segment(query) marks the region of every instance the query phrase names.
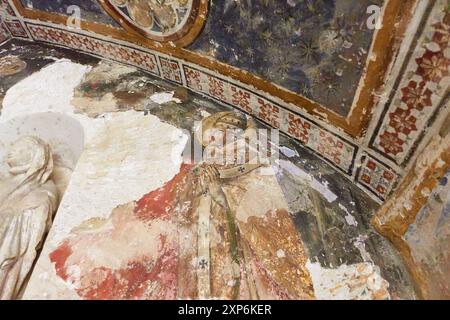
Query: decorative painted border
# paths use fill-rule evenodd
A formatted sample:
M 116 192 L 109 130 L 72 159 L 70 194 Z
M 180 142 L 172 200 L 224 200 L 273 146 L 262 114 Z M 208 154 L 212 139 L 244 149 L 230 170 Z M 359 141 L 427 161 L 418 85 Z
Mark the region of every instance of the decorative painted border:
M 51 27 L 26 23 L 34 40 L 53 44 L 62 45 L 67 47 L 114 60 L 141 68 L 150 73 L 159 76 L 160 74 L 155 54 L 144 52 L 133 48 L 94 38 L 89 36 Z
M 183 69 L 186 81 L 186 86 L 193 91 L 204 94 L 220 102 L 238 109 L 257 118 L 272 127 L 279 129 L 283 132 L 299 141 L 308 148 L 315 152 L 335 167 L 343 172 L 347 175 L 352 176 L 353 166 L 356 155 L 357 149 L 356 145 L 329 131 L 311 119 L 302 115 L 289 110 L 263 96 L 244 88 L 235 82 L 220 77 L 201 70 L 188 65 L 183 65 Z
M 393 171 L 390 167 L 378 160 L 367 154 L 363 154 L 361 161 L 361 166 L 358 170 L 356 177 L 357 184 L 361 186 L 383 201 L 389 196 L 394 189 L 400 179 L 400 175 Z
M 4 23 L 7 28 L 12 36 L 15 37 L 25 39 L 29 39 L 29 36 L 24 25 L 23 24 L 20 20 L 6 20 Z
M 370 142 L 370 147 L 388 159 L 403 167 L 407 165 L 418 145 L 424 137 L 424 133 L 434 119 L 436 114 L 444 105 L 449 92 L 450 80 L 450 9 L 443 0 L 439 2 L 431 16 L 404 74 L 400 85 L 392 102 L 386 105 L 383 118 Z
M 180 65 L 177 60 L 173 60 L 160 56 L 158 57 L 160 64 L 162 78 L 181 84 L 183 84 L 182 75 Z
M 341 132 L 337 132 L 334 128 L 307 115 L 295 111 L 278 99 L 243 84 L 231 78 L 212 73 L 197 65 L 147 49 L 129 43 L 99 38 L 98 36 L 77 30 L 67 30 L 53 25 L 32 21 L 25 22 L 33 40 L 78 50 L 86 53 L 137 67 L 154 75 L 182 85 L 197 93 L 207 96 L 222 104 L 237 108 L 288 135 L 298 141 L 334 167 L 346 177 L 356 183 L 373 198 L 380 203 L 393 188 L 388 186 L 386 192 L 380 193 L 380 188 L 375 187 L 369 188 L 358 182 L 355 169 L 357 155 L 361 148 L 352 138 Z M 397 173 L 385 166 L 385 168 L 398 177 Z
M 405 33 L 406 27 L 414 15 L 418 3 L 429 0 L 387 0 L 383 8 L 383 15 L 382 28 L 376 31 L 371 45 L 370 54 L 365 66 L 365 75 L 361 79 L 359 89 L 354 98 L 354 104 L 350 113 L 346 116 L 342 116 L 307 98 L 242 70 L 202 55 L 185 49 L 179 44 L 156 42 L 126 30 L 120 29 L 90 21 L 81 21 L 81 28 L 80 33 L 91 32 L 98 36 L 112 39 L 116 42 L 126 42 L 131 45 L 135 45 L 153 50 L 180 60 L 187 61 L 197 66 L 233 79 L 264 93 L 282 100 L 285 106 L 295 112 L 306 113 L 319 121 L 331 123 L 335 127 L 343 130 L 347 135 L 357 139 L 365 134 L 372 116 L 372 112 L 379 98 L 373 93 L 382 87 L 387 77 L 390 73 L 390 69 L 402 42 Z M 38 21 L 62 26 L 66 25 L 67 17 L 59 14 L 36 10 L 24 7 L 20 0 L 9 0 L 14 6 L 19 15 L 29 21 Z M 97 0 L 103 2 L 106 0 Z
M 68 30 L 63 26 L 34 20 L 24 19 L 33 40 L 49 43 L 82 51 L 86 53 L 137 67 L 162 78 L 182 85 L 193 91 L 209 97 L 220 103 L 237 108 L 253 116 L 297 140 L 320 157 L 340 171 L 344 176 L 353 181 L 373 198 L 379 202 L 383 202 L 392 191 L 403 172 L 401 168 L 377 153 L 368 149 L 357 140 L 327 123 L 283 100 L 235 79 L 233 75 L 227 76 L 196 64 L 159 51 L 146 48 L 127 41 L 117 40 L 94 33 L 81 30 Z M 394 180 L 386 179 L 387 172 L 392 173 Z M 367 179 L 364 175 L 372 174 L 371 179 Z M 368 159 L 372 159 L 376 166 L 370 171 L 374 166 Z M 356 159 L 361 165 L 356 166 Z M 390 167 L 387 163 L 394 164 Z

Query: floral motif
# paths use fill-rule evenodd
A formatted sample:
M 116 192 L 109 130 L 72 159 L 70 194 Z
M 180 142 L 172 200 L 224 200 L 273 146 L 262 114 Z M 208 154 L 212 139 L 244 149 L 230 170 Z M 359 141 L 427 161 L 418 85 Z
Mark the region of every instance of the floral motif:
M 406 110 L 399 108 L 398 107 L 395 111 L 389 114 L 390 119 L 391 119 L 389 124 L 393 128 L 394 128 L 397 133 L 402 133 L 406 135 L 409 135 L 411 131 L 415 131 L 417 130 L 416 123 L 416 118 L 412 115 L 411 114 L 410 110 Z
M 439 21 L 426 26 L 426 32 L 423 33 L 405 72 L 402 84 L 387 112 L 375 141 L 374 146 L 380 151 L 384 150 L 387 156 L 400 165 L 404 165 L 414 147 L 421 139 L 421 133 L 437 108 L 448 87 L 446 83 L 450 74 L 449 44 L 450 24 L 450 14 L 447 7 L 440 4 L 435 6 L 432 13 L 435 18 L 440 17 Z
M 250 105 L 250 93 L 242 90 L 236 87 L 232 86 L 231 88 L 232 94 L 232 104 L 237 107 L 251 114 L 252 114 L 252 109 Z
M 360 183 L 374 192 L 380 199 L 384 200 L 393 188 L 399 176 L 389 168 L 372 158 L 368 157 L 363 162 L 359 176 L 358 181 Z
M 169 60 L 161 57 L 158 59 L 160 60 L 161 70 L 163 77 L 166 79 L 180 83 L 181 83 L 182 79 L 181 78 L 181 73 L 180 68 L 178 62 Z
M 280 127 L 279 120 L 279 113 L 280 111 L 278 107 L 268 102 L 266 102 L 262 99 L 258 97 L 259 111 L 258 117 L 262 120 L 268 123 L 273 127 L 275 128 L 279 128 Z
M 398 133 L 393 133 L 385 131 L 380 137 L 380 146 L 384 149 L 386 153 L 396 155 L 399 153 L 404 151 L 403 147 L 404 141 L 402 140 L 398 137 Z
M 450 47 L 450 33 L 447 31 L 450 27 L 442 23 L 440 23 L 434 27 L 438 28 L 437 29 L 437 31 L 433 36 L 432 40 L 439 45 L 440 49 L 444 51 L 445 50 Z
M 414 108 L 421 111 L 426 107 L 428 107 L 432 105 L 431 97 L 432 91 L 425 87 L 426 83 L 422 81 L 419 85 L 416 81 L 410 81 L 407 87 L 401 89 L 403 94 L 402 101 L 410 108 Z
M 424 80 L 433 82 L 438 83 L 445 77 L 449 75 L 450 60 L 445 58 L 445 57 L 441 51 L 434 52 L 427 50 L 424 55 L 416 60 L 418 66 L 417 73 L 421 75 Z
M 187 85 L 189 87 L 196 90 L 202 91 L 203 89 L 201 82 L 201 75 L 199 71 L 189 68 L 184 68 L 186 77 Z
M 301 141 L 305 144 L 308 144 L 309 140 L 309 134 L 311 127 L 310 123 L 307 122 L 299 117 L 298 117 L 291 113 L 289 113 L 289 122 L 288 133 Z
M 123 46 L 115 45 L 111 45 L 111 43 L 98 39 L 83 35 L 43 26 L 38 26 L 29 24 L 28 26 L 30 31 L 36 40 L 62 45 L 79 50 L 97 54 L 101 52 L 104 57 L 140 67 L 158 76 L 159 72 L 155 55 L 153 54 Z
M 208 75 L 209 93 L 210 95 L 224 101 L 226 100 L 224 93 L 224 82 L 214 77 Z
M 342 151 L 344 145 L 341 141 L 336 139 L 332 136 L 323 131 L 321 131 L 319 135 L 320 139 L 320 143 L 318 147 L 318 151 L 323 155 L 325 155 L 329 158 L 331 158 L 334 162 L 335 163 L 339 165 L 341 163 Z
M 445 15 L 441 22 L 437 23 L 432 26 L 436 29 L 435 33 L 432 38 L 433 42 L 437 43 L 440 47 L 442 51 L 450 47 L 450 42 L 449 38 L 450 34 L 449 29 L 450 31 L 450 11 L 448 11 Z

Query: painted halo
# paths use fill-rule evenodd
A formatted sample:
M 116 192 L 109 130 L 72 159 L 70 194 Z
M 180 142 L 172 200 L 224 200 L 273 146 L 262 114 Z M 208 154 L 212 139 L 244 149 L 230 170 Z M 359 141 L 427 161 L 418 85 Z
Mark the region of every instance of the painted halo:
M 161 42 L 167 42 L 172 41 L 183 46 L 192 42 L 200 32 L 206 19 L 208 4 L 208 0 L 100 0 L 100 2 L 109 14 L 128 31 L 134 31 L 150 39 Z

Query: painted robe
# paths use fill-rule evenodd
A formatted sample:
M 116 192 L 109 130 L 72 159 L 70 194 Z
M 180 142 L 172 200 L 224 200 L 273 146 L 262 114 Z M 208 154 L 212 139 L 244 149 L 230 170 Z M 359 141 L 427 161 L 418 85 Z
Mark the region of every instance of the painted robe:
M 313 288 L 310 276 L 305 266 L 306 258 L 302 243 L 287 211 L 287 205 L 274 175 L 263 174 L 262 169 L 234 168 L 234 177 L 213 179 L 206 172 L 211 168 L 205 165 L 197 166 L 183 164 L 179 173 L 161 188 L 151 192 L 138 201 L 117 207 L 108 219 L 91 219 L 75 229 L 72 233 L 50 256 L 58 276 L 75 287 L 79 296 L 84 299 L 207 299 L 211 298 L 232 299 L 314 299 Z

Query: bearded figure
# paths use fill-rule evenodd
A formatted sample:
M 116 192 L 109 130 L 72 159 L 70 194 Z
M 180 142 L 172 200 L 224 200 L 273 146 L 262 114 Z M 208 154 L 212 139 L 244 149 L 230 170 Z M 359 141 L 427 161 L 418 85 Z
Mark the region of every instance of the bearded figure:
M 0 182 L 0 299 L 15 299 L 19 297 L 24 287 L 44 238 L 50 227 L 53 215 L 57 208 L 58 202 L 58 191 L 50 177 L 53 171 L 53 161 L 50 147 L 40 139 L 33 137 L 23 137 L 13 144 L 9 153 L 6 158 L 6 162 L 9 167 L 9 176 Z
M 74 287 L 81 298 L 88 299 L 314 299 L 312 280 L 306 268 L 306 257 L 301 240 L 288 212 L 287 205 L 272 168 L 262 164 L 251 157 L 245 156 L 243 162 L 230 150 L 249 149 L 247 132 L 253 128 L 245 116 L 232 112 L 222 112 L 206 118 L 202 122 L 203 129 L 197 136 L 212 159 L 221 160 L 198 164 L 184 163 L 176 176 L 160 188 L 149 193 L 137 201 L 116 208 L 108 219 L 91 219 L 81 225 L 49 255 L 54 264 L 57 275 Z M 224 133 L 229 129 L 240 130 L 244 134 L 232 136 Z

